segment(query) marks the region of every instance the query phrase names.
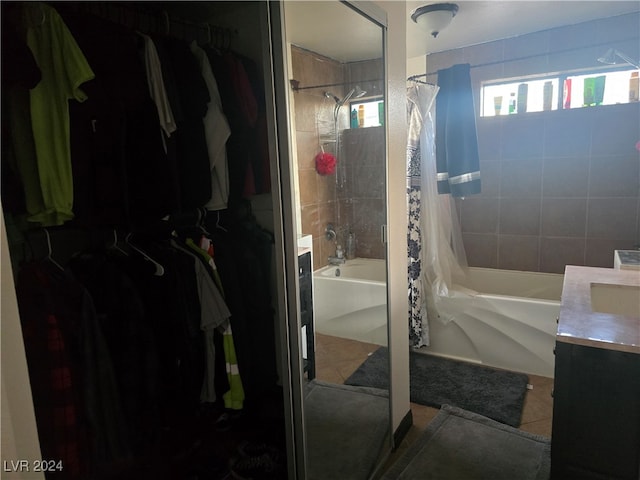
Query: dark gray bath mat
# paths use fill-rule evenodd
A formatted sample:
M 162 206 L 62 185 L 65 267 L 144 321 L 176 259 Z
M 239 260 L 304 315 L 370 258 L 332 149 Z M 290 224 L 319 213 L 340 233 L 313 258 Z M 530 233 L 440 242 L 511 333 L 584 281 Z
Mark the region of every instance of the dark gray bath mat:
M 452 405 L 482 415 L 516 428 L 520 425 L 525 395 L 527 390 L 528 375 L 507 371 L 410 351 L 410 398 L 412 402 L 438 408 L 445 404 Z M 380 346 L 345 382 L 346 384 L 388 389 L 388 349 Z
M 330 479 L 353 480 L 370 478 L 385 448 L 389 443 L 389 400 L 387 391 L 363 387 L 331 384 L 314 379 L 306 386 L 304 399 L 307 464 L 306 480 L 326 480 Z
M 463 479 L 486 480 L 548 480 L 550 472 L 550 439 L 519 430 L 468 411 L 444 404 L 439 413 L 427 426 L 424 432 L 383 476 L 381 480 L 459 480 Z

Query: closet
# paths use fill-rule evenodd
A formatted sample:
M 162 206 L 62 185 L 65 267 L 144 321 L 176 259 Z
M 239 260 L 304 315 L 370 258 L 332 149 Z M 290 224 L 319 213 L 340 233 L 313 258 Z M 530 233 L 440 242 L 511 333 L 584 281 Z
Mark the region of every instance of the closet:
M 229 462 L 266 451 L 282 479 L 287 477 L 283 381 L 276 350 L 278 308 L 273 286 L 274 238 L 271 190 L 271 157 L 268 142 L 260 20 L 263 6 L 256 2 L 38 2 L 2 3 L 2 202 L 23 334 L 25 349 L 42 457 L 57 462 L 44 478 L 77 479 L 228 479 Z

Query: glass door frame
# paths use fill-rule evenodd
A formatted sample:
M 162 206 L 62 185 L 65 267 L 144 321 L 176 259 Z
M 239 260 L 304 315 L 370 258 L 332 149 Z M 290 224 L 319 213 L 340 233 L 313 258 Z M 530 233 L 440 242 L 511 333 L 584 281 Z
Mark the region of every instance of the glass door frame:
M 271 164 L 272 190 L 274 198 L 275 256 L 277 275 L 277 294 L 281 316 L 280 342 L 282 346 L 281 359 L 287 441 L 288 473 L 290 479 L 306 479 L 306 447 L 303 398 L 304 382 L 301 341 L 297 241 L 297 218 L 295 208 L 294 173 L 292 169 L 293 151 L 289 120 L 291 110 L 290 87 L 287 77 L 287 48 L 284 18 L 284 6 L 282 1 L 268 1 L 264 13 L 266 21 L 261 23 L 269 30 L 264 33 L 266 54 L 270 60 L 270 71 L 264 71 L 267 88 L 267 117 L 273 124 L 269 126 L 269 136 L 270 154 L 278 161 Z M 382 57 L 387 59 L 387 13 L 379 7 L 368 1 L 340 1 L 382 28 Z M 393 443 L 391 405 L 391 390 L 389 396 L 389 448 Z M 385 120 L 385 163 L 388 169 L 388 128 Z M 386 60 L 384 74 L 385 100 L 388 94 Z M 385 173 L 385 183 L 389 179 Z

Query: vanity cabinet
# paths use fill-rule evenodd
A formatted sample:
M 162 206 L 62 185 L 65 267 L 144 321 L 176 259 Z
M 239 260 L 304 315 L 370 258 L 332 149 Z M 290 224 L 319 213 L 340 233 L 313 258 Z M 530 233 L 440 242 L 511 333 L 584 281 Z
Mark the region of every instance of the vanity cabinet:
M 566 266 L 556 343 L 551 454 L 551 480 L 640 480 L 640 311 L 637 297 L 640 286 L 640 275 L 636 272 L 605 268 Z M 605 298 L 596 296 L 599 288 L 606 291 Z
M 638 480 L 640 476 L 640 355 L 631 353 L 574 344 L 558 341 L 556 345 L 556 354 L 551 458 L 551 479 L 580 480 L 611 479 Z
M 304 355 L 304 371 L 309 381 L 315 378 L 315 354 L 314 331 L 313 310 L 312 263 L 310 251 L 298 256 L 299 272 L 300 306 L 301 314 L 302 341 L 305 342 Z

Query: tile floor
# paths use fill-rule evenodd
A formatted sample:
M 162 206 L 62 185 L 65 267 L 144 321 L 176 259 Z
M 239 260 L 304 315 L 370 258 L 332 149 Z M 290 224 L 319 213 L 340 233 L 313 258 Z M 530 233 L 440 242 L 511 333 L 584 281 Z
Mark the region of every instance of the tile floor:
M 317 334 L 316 339 L 316 378 L 329 382 L 342 384 L 378 346 L 347 339 Z M 520 429 L 532 433 L 551 437 L 551 432 L 553 401 L 551 395 L 553 384 L 553 379 L 533 375 L 529 375 L 529 383 L 534 388 L 527 390 Z M 401 444 L 386 462 L 387 466 L 391 464 L 420 436 L 428 424 L 438 413 L 438 409 L 417 404 L 411 403 L 410 407 L 413 415 L 413 424 Z

